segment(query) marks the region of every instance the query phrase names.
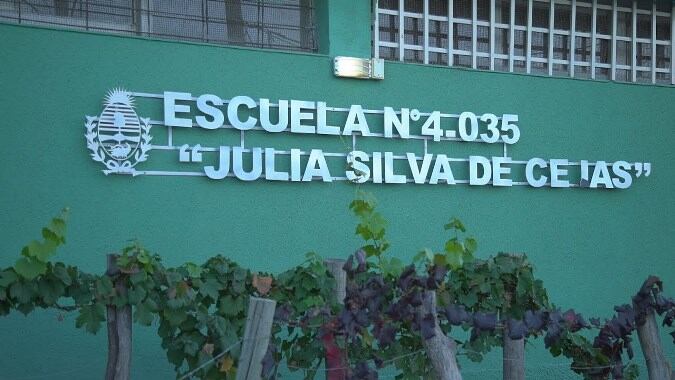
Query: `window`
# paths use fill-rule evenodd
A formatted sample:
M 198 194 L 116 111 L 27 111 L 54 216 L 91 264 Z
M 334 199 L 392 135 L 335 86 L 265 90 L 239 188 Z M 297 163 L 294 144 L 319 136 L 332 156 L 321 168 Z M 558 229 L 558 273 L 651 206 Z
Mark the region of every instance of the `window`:
M 171 39 L 240 45 L 264 48 L 311 51 L 317 51 L 314 21 L 313 0 L 0 0 L 0 20 L 23 24 L 54 25 L 72 28 L 125 34 L 154 36 Z
M 376 3 L 374 43 L 374 56 L 385 59 L 488 70 L 531 73 L 535 74 L 646 83 L 675 84 L 675 68 L 672 43 L 674 30 L 673 3 L 667 0 L 645 1 L 623 0 L 372 0 Z

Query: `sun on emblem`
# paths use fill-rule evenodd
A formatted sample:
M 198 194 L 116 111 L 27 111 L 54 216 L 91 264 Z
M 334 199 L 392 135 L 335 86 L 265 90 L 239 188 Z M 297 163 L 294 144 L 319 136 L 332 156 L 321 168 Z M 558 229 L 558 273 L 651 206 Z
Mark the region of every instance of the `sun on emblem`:
M 99 116 L 86 116 L 85 126 L 86 130 L 85 138 L 93 160 L 104 164 L 107 168 L 102 171 L 106 174 L 138 174 L 134 167 L 139 163 L 147 160 L 148 152 L 151 148 L 150 142 L 152 138 L 150 134 L 151 127 L 149 118 L 139 118 L 134 109 L 134 100 L 129 92 L 119 88 L 109 91 L 104 100 L 104 109 Z

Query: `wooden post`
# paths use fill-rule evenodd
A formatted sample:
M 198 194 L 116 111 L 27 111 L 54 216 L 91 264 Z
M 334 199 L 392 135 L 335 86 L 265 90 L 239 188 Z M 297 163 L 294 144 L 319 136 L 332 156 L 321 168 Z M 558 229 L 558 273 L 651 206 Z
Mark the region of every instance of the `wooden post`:
M 516 340 L 509 338 L 509 333 L 508 328 L 506 325 L 503 330 L 503 380 L 525 380 L 525 340 L 524 338 Z M 504 296 L 510 307 L 514 298 L 511 292 L 507 291 Z M 516 255 L 511 256 L 516 258 Z
M 427 354 L 434 368 L 439 380 L 463 380 L 456 359 L 456 343 L 451 339 L 446 336 L 440 328 L 438 323 L 436 305 L 436 295 L 435 291 L 425 291 L 423 294 L 423 302 L 418 311 L 420 319 L 429 314 L 434 315 L 434 335 L 431 339 L 426 339 L 423 343 Z
M 129 305 L 119 308 L 113 305 L 106 305 L 107 317 L 108 341 L 108 358 L 105 380 L 130 380 L 130 374 L 132 343 L 132 311 Z M 120 272 L 116 264 L 117 258 L 117 254 L 107 254 L 107 268 L 106 275 L 111 277 L 119 275 Z M 125 295 L 127 290 L 123 280 L 118 277 L 114 281 L 114 285 L 118 294 Z
M 337 304 L 343 304 L 346 296 L 346 283 L 347 275 L 343 268 L 345 264 L 345 260 L 341 259 L 328 259 L 324 261 L 324 263 L 329 271 L 335 279 L 336 283 L 336 286 L 334 290 Z
M 322 338 L 323 345 L 325 350 L 326 373 L 326 380 L 343 380 L 347 379 L 347 364 L 344 353 L 337 343 L 335 335 L 331 332 L 327 332 Z M 338 304 L 343 305 L 346 294 L 346 286 L 347 274 L 343 268 L 346 260 L 341 259 L 328 259 L 323 262 L 334 278 L 336 283 L 334 290 L 335 300 Z
M 118 339 L 116 329 L 116 308 L 112 305 L 106 305 L 107 322 L 108 344 L 108 355 L 106 371 L 105 380 L 115 380 L 114 376 L 115 372 L 115 366 L 117 362 L 118 350 Z
M 670 364 L 664 354 L 660 339 L 658 327 L 654 312 L 652 310 L 645 318 L 645 322 L 641 325 L 638 324 L 637 329 L 639 341 L 645 358 L 648 372 L 649 380 L 675 380 L 675 376 Z
M 524 338 L 516 340 L 509 338 L 507 329 L 505 327 L 503 337 L 503 380 L 525 380 L 525 368 L 524 363 L 525 349 L 525 342 Z
M 262 361 L 267 351 L 272 330 L 272 326 L 276 305 L 276 301 L 264 298 L 250 297 L 242 349 L 237 367 L 237 371 L 236 380 L 257 380 L 261 379 L 262 371 Z

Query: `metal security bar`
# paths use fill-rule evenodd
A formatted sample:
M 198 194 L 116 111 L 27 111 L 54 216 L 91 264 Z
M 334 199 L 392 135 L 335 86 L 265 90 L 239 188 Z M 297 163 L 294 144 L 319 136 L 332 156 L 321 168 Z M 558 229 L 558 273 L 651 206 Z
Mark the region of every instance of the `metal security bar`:
M 375 57 L 399 61 L 464 67 L 487 70 L 530 73 L 534 74 L 659 84 L 675 84 L 675 60 L 672 40 L 675 33 L 675 3 L 667 0 L 648 1 L 638 0 L 502 0 L 373 0 L 374 20 L 373 44 Z
M 131 35 L 152 36 L 172 39 L 287 50 L 317 51 L 317 44 L 313 0 L 0 0 L 0 22 L 10 22 L 33 25 L 50 25 L 78 29 Z

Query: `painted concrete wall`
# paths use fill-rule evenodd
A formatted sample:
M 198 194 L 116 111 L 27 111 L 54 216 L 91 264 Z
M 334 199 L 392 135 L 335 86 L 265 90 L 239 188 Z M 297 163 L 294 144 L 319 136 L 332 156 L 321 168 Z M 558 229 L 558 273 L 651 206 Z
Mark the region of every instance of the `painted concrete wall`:
M 181 91 L 218 94 L 226 98 L 239 94 L 276 99 L 323 100 L 334 106 L 361 104 L 368 108 L 417 107 L 424 111 L 518 113 L 522 139 L 508 151 L 515 160 L 535 157 L 652 162 L 652 174 L 623 191 L 515 187 L 502 188 L 458 186 L 362 185 L 378 198 L 383 212 L 390 220 L 391 253 L 407 261 L 422 247 L 440 248 L 445 239 L 441 225 L 452 215 L 461 218 L 479 241 L 479 257 L 502 251 L 528 253 L 558 306 L 575 308 L 586 316 L 610 317 L 612 305 L 625 303 L 649 273 L 664 278 L 668 293 L 675 294 L 674 186 L 675 88 L 529 76 L 387 62 L 384 82 L 337 79 L 332 76 L 331 56 L 300 54 L 139 39 L 16 26 L 0 25 L 0 120 L 5 154 L 0 175 L 0 266 L 12 265 L 22 246 L 39 235 L 41 227 L 64 206 L 72 207 L 68 243 L 58 257 L 90 271 L 103 271 L 106 253 L 119 249 L 131 238 L 138 238 L 172 265 L 188 261 L 199 262 L 220 252 L 253 269 L 277 272 L 299 263 L 311 249 L 327 257 L 345 257 L 360 245 L 353 235 L 354 221 L 346 208 L 358 187 L 344 183 L 245 183 L 230 179 L 216 183 L 205 178 L 103 176 L 100 166 L 89 158 L 83 135 L 84 115 L 99 114 L 104 93 L 115 85 L 142 92 Z M 0 366 L 3 378 L 89 379 L 101 375 L 105 364 L 105 336 L 91 336 L 74 328 L 74 315 L 59 323 L 57 313 L 48 311 L 26 317 L 16 314 L 0 320 Z M 162 379 L 174 376 L 151 329 L 138 327 L 134 333 L 134 379 Z M 527 349 L 529 373 L 537 379 L 573 378 L 565 360 L 555 360 L 537 344 Z M 253 137 L 250 143 L 273 147 L 345 146 L 326 136 L 283 135 Z M 434 145 L 431 149 L 457 156 L 500 154 L 500 148 L 457 143 Z M 468 379 L 500 378 L 499 352 L 478 367 L 465 362 Z M 362 146 L 366 150 L 420 151 L 420 141 L 397 142 L 373 140 Z M 139 103 L 139 113 L 158 115 L 162 105 Z M 175 164 L 178 158 L 153 152 L 153 162 Z M 214 140 L 208 131 L 196 131 L 186 141 Z M 664 338 L 670 358 L 675 355 L 672 342 Z
M 325 0 L 315 2 L 317 25 L 317 33 L 319 41 L 319 52 L 333 56 L 340 55 L 344 56 L 369 57 L 371 53 L 372 24 L 371 13 L 371 2 L 358 0 Z

